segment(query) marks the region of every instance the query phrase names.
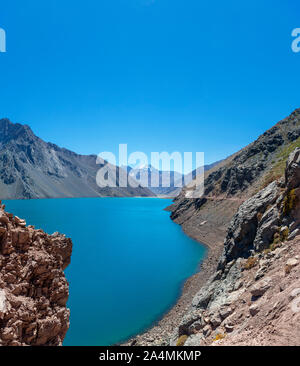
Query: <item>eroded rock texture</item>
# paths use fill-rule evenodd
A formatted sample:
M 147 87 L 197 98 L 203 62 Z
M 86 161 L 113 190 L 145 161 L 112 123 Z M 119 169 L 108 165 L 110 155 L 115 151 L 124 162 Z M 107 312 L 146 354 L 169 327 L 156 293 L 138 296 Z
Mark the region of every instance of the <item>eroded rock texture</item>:
M 299 325 L 300 313 L 298 306 L 300 289 L 299 274 L 300 242 L 299 238 L 300 230 L 300 149 L 296 148 L 290 155 L 286 163 L 285 178 L 272 183 L 242 204 L 230 223 L 224 243 L 224 250 L 219 262 L 217 271 L 193 299 L 191 305 L 168 343 L 175 346 L 182 335 L 186 337 L 185 345 L 233 344 L 240 345 L 300 345 L 300 329 Z
M 32 226 L 27 226 L 24 220 L 5 212 L 5 206 L 0 204 L 0 345 L 4 346 L 35 345 L 61 345 L 69 326 L 69 317 L 70 311 L 66 307 L 69 291 L 69 287 L 63 271 L 69 265 L 72 249 L 72 241 L 59 233 L 49 235 L 41 230 L 37 230 Z

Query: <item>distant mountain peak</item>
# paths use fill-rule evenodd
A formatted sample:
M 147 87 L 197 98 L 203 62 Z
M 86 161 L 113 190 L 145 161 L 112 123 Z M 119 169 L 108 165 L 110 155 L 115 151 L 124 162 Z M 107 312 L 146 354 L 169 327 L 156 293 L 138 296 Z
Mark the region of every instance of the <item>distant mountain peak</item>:
M 33 138 L 37 138 L 34 134 L 30 127 L 27 124 L 23 125 L 19 123 L 13 123 L 7 118 L 2 118 L 4 119 L 0 119 L 0 142 L 6 142 L 10 140 L 17 140 L 17 139 L 22 137 L 26 139 L 28 138 L 32 139 Z

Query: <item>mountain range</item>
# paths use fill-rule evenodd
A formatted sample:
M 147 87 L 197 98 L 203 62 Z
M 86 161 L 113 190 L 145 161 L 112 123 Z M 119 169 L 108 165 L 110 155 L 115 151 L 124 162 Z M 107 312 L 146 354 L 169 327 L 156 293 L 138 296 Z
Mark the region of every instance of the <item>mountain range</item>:
M 138 196 L 147 197 L 155 195 L 151 191 L 140 186 L 136 188 L 128 187 L 119 187 L 117 182 L 117 187 L 109 188 L 111 187 L 99 188 L 96 182 L 96 174 L 102 165 L 96 164 L 97 155 L 80 155 L 67 149 L 58 146 L 52 143 L 44 141 L 35 135 L 29 126 L 17 123 L 13 123 L 8 119 L 0 119 L 0 199 L 7 199 L 57 198 L 68 197 L 102 197 L 106 196 L 115 197 L 129 197 Z M 116 169 L 118 179 L 119 168 L 111 165 L 107 163 L 108 170 Z M 132 181 L 132 177 L 128 177 L 129 182 Z
M 200 167 L 187 174 L 183 174 L 179 172 L 175 171 L 165 171 L 157 169 L 151 165 L 134 167 L 129 166 L 121 168 L 126 170 L 130 176 L 134 179 L 138 179 L 143 187 L 147 186 L 149 190 L 157 196 L 162 197 L 174 198 L 178 196 L 185 185 L 189 184 L 198 176 L 211 169 L 216 165 L 220 163 L 220 161 L 214 163 Z M 151 182 L 156 182 L 155 186 Z

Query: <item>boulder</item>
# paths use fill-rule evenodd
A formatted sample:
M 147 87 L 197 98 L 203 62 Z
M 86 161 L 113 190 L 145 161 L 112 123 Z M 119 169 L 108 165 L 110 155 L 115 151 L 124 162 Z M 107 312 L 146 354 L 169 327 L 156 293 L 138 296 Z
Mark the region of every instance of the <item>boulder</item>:
M 188 337 L 184 344 L 184 346 L 199 346 L 201 342 L 204 339 L 203 335 L 199 333 L 200 334 L 195 334 Z
M 288 189 L 292 189 L 296 188 L 300 186 L 300 148 L 297 147 L 289 156 L 286 164 L 285 177 L 285 183 Z
M 279 194 L 279 188 L 277 182 L 272 182 L 270 185 L 246 201 L 239 207 L 238 211 L 234 216 L 230 224 L 224 243 L 224 250 L 219 264 L 218 269 L 224 269 L 228 263 L 235 259 L 242 257 L 247 258 L 254 248 L 254 242 L 256 237 L 259 224 L 258 221 L 258 214 L 265 211 L 268 206 L 274 204 Z M 262 247 L 271 236 L 274 229 L 270 229 L 269 225 L 275 226 L 277 222 L 277 217 L 275 211 L 266 216 L 265 221 L 266 222 L 265 226 L 262 230 L 257 246 Z
M 4 290 L 0 289 L 0 319 L 3 319 L 7 309 L 7 305 L 6 294 Z
M 254 297 L 259 297 L 263 295 L 271 286 L 271 279 L 267 277 L 266 279 L 261 280 L 255 284 L 250 288 L 251 295 Z
M 214 328 L 215 328 L 221 324 L 222 322 L 222 320 L 218 312 L 213 312 L 215 313 L 211 314 L 210 318 L 210 322 Z
M 219 312 L 220 315 L 222 319 L 224 319 L 228 317 L 228 316 L 232 314 L 233 310 L 231 307 L 221 307 L 220 311 Z
M 295 258 L 291 258 L 286 262 L 286 266 L 290 267 L 291 268 L 292 268 L 298 265 L 299 263 L 299 261 Z
M 255 316 L 259 311 L 259 306 L 256 304 L 252 304 L 249 308 L 249 312 L 251 316 Z

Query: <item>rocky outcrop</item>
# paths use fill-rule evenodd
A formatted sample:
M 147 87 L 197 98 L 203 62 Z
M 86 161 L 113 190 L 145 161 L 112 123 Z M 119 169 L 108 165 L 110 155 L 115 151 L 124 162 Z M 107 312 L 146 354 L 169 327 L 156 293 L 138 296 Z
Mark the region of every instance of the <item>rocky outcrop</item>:
M 25 221 L 4 211 L 6 206 L 0 204 L 0 345 L 4 346 L 35 345 L 61 345 L 69 326 L 69 311 L 66 307 L 69 293 L 68 284 L 63 271 L 69 265 L 72 249 L 72 241 L 59 233 L 49 235 L 41 230 L 37 230 L 32 226 L 27 226 Z
M 284 344 L 291 345 L 300 344 L 300 327 L 295 325 L 300 319 L 300 312 L 291 310 L 291 301 L 297 297 L 290 295 L 300 288 L 299 277 L 300 271 L 299 264 L 300 242 L 297 236 L 300 232 L 300 149 L 296 148 L 290 155 L 286 163 L 285 178 L 275 181 L 242 204 L 230 223 L 224 243 L 224 248 L 216 272 L 193 299 L 190 307 L 168 342 L 172 345 L 176 345 L 180 337 L 186 336 L 185 345 L 228 344 Z M 275 337 L 272 333 L 275 326 L 279 336 Z M 288 317 L 293 318 L 293 322 L 287 323 Z M 280 339 L 284 334 L 285 340 Z
M 173 205 L 169 208 L 173 220 L 182 226 L 185 232 L 197 240 L 210 246 L 222 245 L 231 219 L 241 204 L 270 183 L 284 176 L 285 162 L 290 152 L 296 147 L 300 147 L 300 109 L 296 109 L 291 115 L 279 122 L 263 134 L 255 141 L 218 164 L 205 174 L 204 197 L 197 195 L 197 187 L 194 181 L 182 190 L 181 194 L 175 199 Z M 200 223 L 206 221 L 206 225 L 200 226 Z M 193 199 L 187 197 L 200 197 Z
M 274 245 L 284 239 L 291 238 L 298 232 L 300 224 L 299 212 L 300 192 L 300 148 L 296 148 L 290 155 L 287 162 L 285 174 L 285 181 L 275 181 L 241 205 L 236 215 L 234 216 L 228 231 L 224 246 L 225 248 L 220 265 L 222 267 L 229 262 L 240 257 L 248 257 L 251 252 L 257 252 L 268 248 L 273 241 Z

